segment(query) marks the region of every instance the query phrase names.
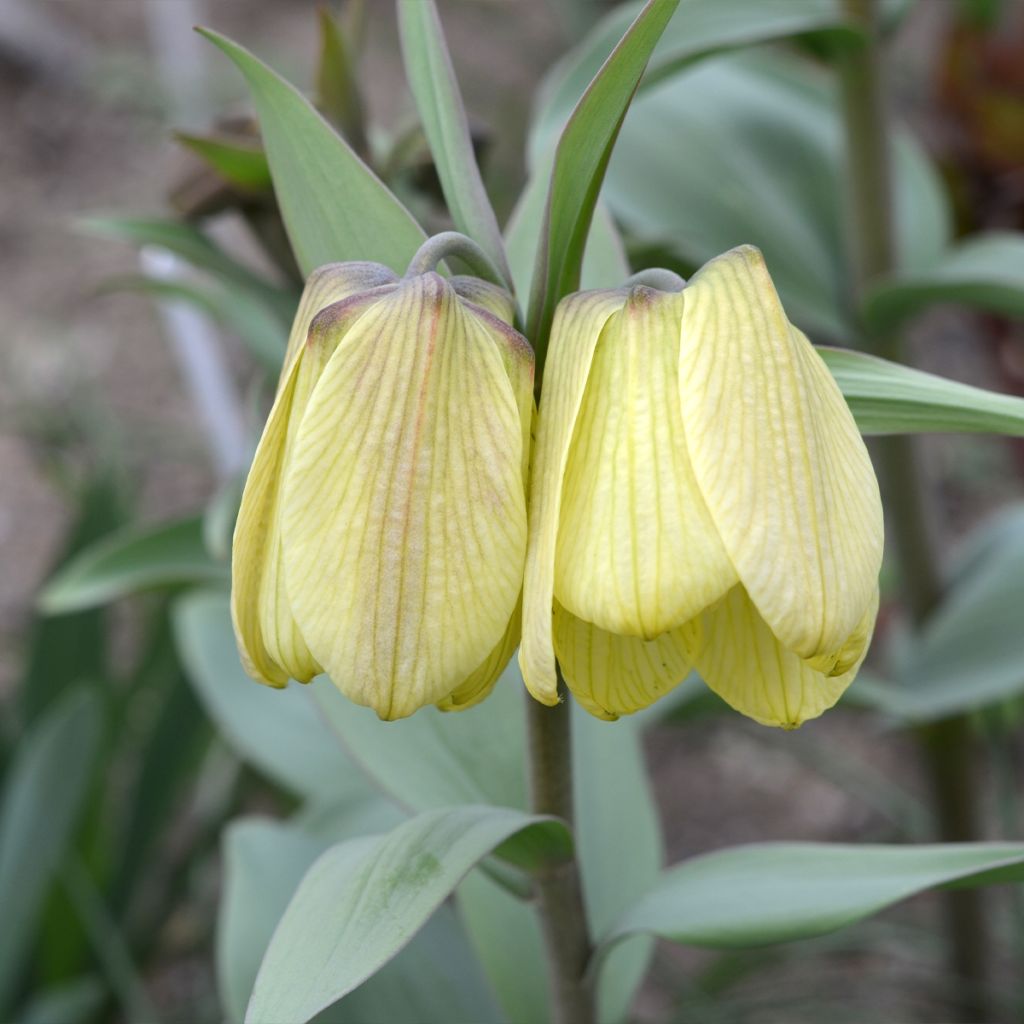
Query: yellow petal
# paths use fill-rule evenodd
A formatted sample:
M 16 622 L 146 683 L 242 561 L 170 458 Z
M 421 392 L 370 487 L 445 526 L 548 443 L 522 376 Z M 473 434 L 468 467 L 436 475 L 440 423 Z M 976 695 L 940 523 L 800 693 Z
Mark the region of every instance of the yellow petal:
M 519 596 L 526 539 L 520 412 L 498 347 L 505 343 L 434 273 L 411 279 L 371 308 L 341 340 L 310 400 L 284 484 L 284 561 L 288 595 L 310 650 L 349 699 L 373 707 L 382 718 L 402 718 L 424 705 L 444 700 L 482 664 L 504 635 Z
M 236 523 L 232 549 L 232 615 L 241 658 L 248 673 L 257 680 L 276 687 L 284 687 L 289 677 L 306 683 L 322 670 L 310 653 L 296 623 L 285 590 L 281 564 L 280 508 L 281 478 L 290 459 L 300 421 L 313 388 L 338 339 L 379 296 L 379 290 L 353 296 L 330 307 L 337 328 L 329 340 L 318 336 L 312 344 L 303 344 L 286 369 L 247 478 Z M 326 273 L 312 277 L 320 301 L 341 289 L 339 281 Z M 312 305 L 304 301 L 295 323 L 305 316 Z M 333 292 L 327 285 L 329 277 L 337 286 Z M 302 333 L 305 339 L 310 327 L 308 320 Z
M 685 295 L 634 287 L 625 306 L 608 320 L 598 340 L 564 475 L 555 568 L 555 598 L 575 615 L 609 632 L 651 639 L 686 622 L 729 590 L 738 581 L 692 473 L 683 430 L 678 383 L 679 337 Z
M 743 246 L 711 261 L 692 279 L 685 293 L 679 378 L 686 437 L 696 478 L 728 553 L 752 601 L 782 644 L 804 659 L 836 651 L 862 619 L 876 589 L 882 554 L 882 513 L 877 482 L 864 444 L 836 383 L 807 339 L 788 323 L 759 251 Z
M 313 270 L 308 277 L 294 318 L 288 341 L 278 388 L 278 393 L 283 386 L 292 363 L 301 346 L 306 342 L 310 324 L 317 313 L 332 304 L 364 291 L 396 282 L 398 278 L 391 269 L 380 264 L 363 261 L 326 264 Z
M 526 687 L 537 700 L 550 705 L 558 703 L 552 624 L 555 553 L 561 502 L 562 481 L 574 428 L 598 338 L 608 318 L 625 304 L 625 291 L 594 291 L 577 293 L 562 300 L 555 313 L 547 359 L 530 482 L 529 541 L 523 591 L 523 634 L 519 657 Z
M 458 275 L 451 278 L 449 282 L 454 290 L 460 297 L 481 307 L 507 324 L 511 325 L 515 317 L 516 311 L 515 301 L 509 292 L 499 286 L 472 276 Z
M 833 654 L 833 675 L 824 673 L 779 643 L 742 586 L 737 586 L 717 605 L 702 614 L 689 630 L 688 643 L 697 670 L 709 686 L 734 708 L 762 724 L 792 728 L 818 716 L 834 705 L 856 674 L 868 649 L 878 609 L 878 591 L 876 586 L 861 620 Z
M 479 703 L 489 695 L 511 659 L 519 643 L 521 628 L 521 603 L 518 603 L 504 635 L 494 649 L 476 670 L 447 697 L 435 704 L 441 711 L 455 711 L 464 710 Z
M 691 668 L 687 647 L 689 635 L 686 627 L 665 633 L 653 640 L 613 634 L 576 617 L 556 603 L 554 617 L 554 644 L 566 683 L 576 700 L 589 712 L 597 717 L 608 720 L 643 709 L 664 695 L 685 679 Z

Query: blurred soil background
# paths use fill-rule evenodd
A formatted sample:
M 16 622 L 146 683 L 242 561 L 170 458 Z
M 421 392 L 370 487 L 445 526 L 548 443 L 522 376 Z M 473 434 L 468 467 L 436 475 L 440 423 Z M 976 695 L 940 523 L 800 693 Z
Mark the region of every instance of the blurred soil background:
M 242 78 L 214 49 L 189 31 L 194 19 L 236 38 L 302 87 L 309 85 L 316 44 L 315 4 L 306 0 L 211 0 L 206 4 L 150 0 L 0 0 L 0 654 L 0 698 L 8 701 L 17 685 L 36 591 L 54 565 L 72 518 L 72 496 L 90 474 L 112 473 L 140 521 L 156 521 L 201 508 L 217 484 L 205 438 L 149 297 L 100 293 L 106 279 L 138 270 L 134 249 L 75 231 L 75 219 L 89 213 L 161 213 L 183 164 L 171 128 L 202 129 L 216 114 L 246 111 Z M 865 733 L 862 720 L 839 712 L 791 737 L 755 729 L 735 719 L 655 730 L 648 752 L 665 818 L 669 860 L 729 843 L 770 839 L 884 840 L 921 810 L 922 781 L 909 742 Z M 957 0 L 922 0 L 897 41 L 891 79 L 897 105 L 925 141 L 956 196 L 959 228 L 1024 227 L 1024 7 L 1010 3 L 999 29 L 976 29 Z M 507 214 L 522 178 L 521 152 L 533 89 L 571 37 L 552 0 L 450 0 L 439 5 L 471 116 L 491 137 L 486 170 L 500 214 Z M 785 997 L 808 992 L 804 1019 L 813 1019 L 813 998 L 831 1002 L 845 992 L 866 1020 L 935 1020 L 940 1011 L 933 903 L 921 899 L 869 927 L 879 932 L 871 954 L 842 952 L 858 928 L 845 933 L 832 960 L 789 956 L 751 982 L 759 1022 L 792 1020 Z M 1024 494 L 1024 443 L 1002 439 L 941 438 L 925 445 L 939 534 L 947 545 L 992 508 Z M 918 364 L 972 383 L 1024 395 L 1023 329 L 1002 319 L 943 310 L 916 326 Z M 370 0 L 367 42 L 361 65 L 374 123 L 394 130 L 412 120 L 389 2 Z M 196 1005 L 213 1006 L 210 964 L 199 956 L 160 965 L 146 977 L 167 1020 L 190 1021 Z M 664 948 L 639 1006 L 644 1020 L 670 1019 L 680 964 L 693 976 L 709 962 L 702 954 Z M 248 394 L 257 371 L 237 338 L 225 338 L 238 395 Z M 175 94 L 159 76 L 164 61 L 194 70 Z M 736 978 L 753 971 L 779 952 L 735 957 Z M 907 959 L 902 929 L 920 930 L 920 960 Z M 691 1019 L 723 1022 L 709 1004 Z M 895 782 L 905 795 L 893 798 L 886 785 Z M 238 225 L 224 224 L 223 231 L 240 239 Z

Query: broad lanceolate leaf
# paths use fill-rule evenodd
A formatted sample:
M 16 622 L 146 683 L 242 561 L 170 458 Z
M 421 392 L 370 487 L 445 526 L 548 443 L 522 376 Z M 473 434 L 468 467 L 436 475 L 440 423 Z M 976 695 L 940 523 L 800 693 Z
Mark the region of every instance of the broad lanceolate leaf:
M 1021 629 L 1021 610 L 1024 605 L 1024 519 L 1019 510 L 996 524 L 997 547 L 989 551 L 983 547 L 973 562 L 962 567 L 942 602 L 917 635 L 910 639 L 897 664 L 893 680 L 871 694 L 881 710 L 906 721 L 922 723 L 972 711 L 1024 694 L 1024 634 Z
M 820 346 L 818 351 L 839 385 L 862 432 L 866 434 L 887 434 L 924 432 L 989 433 L 1024 436 L 1024 399 L 967 385 L 859 352 Z
M 281 1021 L 306 1021 L 370 977 L 408 943 L 471 868 L 498 847 L 511 854 L 564 855 L 572 845 L 566 828 L 559 822 L 504 809 L 481 807 L 460 807 L 423 813 L 382 838 L 366 838 L 340 843 L 323 855 L 306 874 L 278 927 L 260 969 L 246 1019 L 249 1024 L 276 1024 Z M 510 851 L 509 843 L 518 844 L 519 850 Z
M 527 803 L 526 788 L 524 691 L 514 662 L 507 668 L 491 695 L 478 706 L 453 714 L 425 707 L 410 718 L 383 724 L 372 711 L 347 701 L 325 678 L 312 684 L 312 696 L 330 727 L 336 732 L 349 754 L 382 789 L 404 806 L 416 811 L 468 803 L 481 803 L 524 809 Z
M 99 739 L 101 715 L 98 699 L 88 691 L 78 690 L 67 695 L 21 740 L 6 779 L 0 821 L 0 905 L 3 909 L 3 927 L 0 931 L 0 1016 L 10 1020 L 8 999 L 35 935 L 36 922 L 55 872 L 62 858 L 84 798 Z
M 213 590 L 192 592 L 178 599 L 173 611 L 176 642 L 188 676 L 207 711 L 239 757 L 296 795 L 336 799 L 367 794 L 369 787 L 359 768 L 347 757 L 338 740 L 324 724 L 306 688 L 293 686 L 285 690 L 273 690 L 260 685 L 246 675 L 240 663 L 231 623 L 227 594 Z
M 641 89 L 701 58 L 726 49 L 803 33 L 822 31 L 853 33 L 852 27 L 844 24 L 840 0 L 687 0 L 670 21 L 652 55 Z M 627 3 L 613 10 L 554 68 L 542 86 L 539 107 L 531 133 L 531 156 L 548 142 L 569 116 L 578 97 L 599 69 L 641 7 L 641 3 Z
M 843 206 L 845 163 L 842 127 L 834 80 L 808 64 L 778 53 L 745 53 L 715 58 L 666 78 L 636 98 L 609 166 L 602 196 L 626 232 L 638 240 L 668 249 L 681 263 L 694 267 L 739 244 L 750 243 L 761 248 L 790 319 L 818 341 L 852 338 L 855 332 L 849 298 Z M 896 131 L 893 150 L 897 230 L 901 266 L 908 270 L 933 263 L 946 243 L 949 217 L 938 178 L 919 147 L 903 132 Z
M 971 237 L 945 252 L 934 265 L 899 275 L 876 286 L 867 297 L 864 311 L 866 319 L 875 331 L 882 332 L 894 329 L 903 320 L 934 304 L 957 303 L 1014 317 L 1024 317 L 1024 234 L 1012 232 L 992 232 Z
M 304 274 L 331 261 L 370 260 L 402 272 L 426 236 L 411 215 L 297 90 L 242 47 L 205 28 L 200 32 L 231 58 L 247 80 L 257 112 L 276 193 L 297 260 Z
M 586 90 L 563 131 L 556 150 L 536 270 L 531 290 L 528 334 L 535 345 L 547 335 L 558 300 L 578 288 L 585 244 L 598 196 L 612 150 L 628 108 L 653 49 L 678 4 L 678 0 L 649 0 Z
M 227 580 L 227 568 L 210 557 L 204 546 L 201 519 L 197 517 L 154 526 L 127 528 L 105 538 L 83 551 L 59 571 L 46 585 L 39 596 L 39 605 L 46 613 L 57 614 L 93 607 L 147 589 L 193 583 L 215 583 Z
M 1024 880 L 1024 843 L 985 843 L 903 846 L 802 843 L 765 843 L 730 848 L 688 860 L 668 870 L 654 888 L 619 919 L 602 940 L 602 953 L 627 935 L 647 932 L 683 944 L 712 948 L 746 947 L 821 935 L 856 922 L 918 892 L 941 886 L 990 884 Z
M 466 115 L 434 0 L 396 0 L 405 68 L 450 213 L 457 229 L 477 242 L 503 274 L 507 284 L 512 283 L 500 230 L 477 166 Z
M 218 916 L 217 967 L 221 997 L 229 1020 L 241 1022 L 264 954 L 276 926 L 307 869 L 331 842 L 303 831 L 294 825 L 253 818 L 237 821 L 228 828 L 225 845 L 225 883 Z M 392 1024 L 446 1024 L 453 1019 L 494 1022 L 497 1016 L 493 1001 L 452 910 L 443 906 L 414 940 L 393 961 L 317 1019 L 324 1024 L 364 1024 L 368 1021 L 385 1021 Z
M 661 829 L 642 752 L 639 731 L 623 723 L 609 726 L 574 704 L 573 731 L 573 764 L 577 813 L 576 840 L 591 927 L 597 935 L 606 931 L 623 912 L 653 886 L 663 862 Z M 649 965 L 653 942 L 641 936 L 619 946 L 604 963 L 598 983 L 599 1019 L 607 1024 L 627 1019 L 629 1008 Z

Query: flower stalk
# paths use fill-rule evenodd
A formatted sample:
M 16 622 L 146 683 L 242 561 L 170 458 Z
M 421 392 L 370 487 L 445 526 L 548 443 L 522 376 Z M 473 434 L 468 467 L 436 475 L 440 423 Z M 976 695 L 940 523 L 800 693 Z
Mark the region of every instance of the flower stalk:
M 848 171 L 849 213 L 853 247 L 855 298 L 858 309 L 868 284 L 897 269 L 893 211 L 893 186 L 878 39 L 878 0 L 843 0 L 847 19 L 862 30 L 864 40 L 845 49 L 839 64 Z M 911 435 L 896 435 L 877 439 L 874 449 L 904 597 L 914 624 L 921 627 L 943 597 L 943 583 L 929 533 L 925 494 Z M 919 729 L 919 742 L 934 794 L 938 834 L 946 842 L 970 841 L 979 838 L 977 787 L 970 724 L 962 715 Z M 985 995 L 988 938 L 980 890 L 966 889 L 947 892 L 945 908 L 952 970 L 963 986 L 959 1008 L 966 1021 L 988 1020 Z M 901 339 L 896 335 L 878 337 L 865 331 L 861 344 L 875 354 L 898 362 L 903 358 Z
M 541 870 L 536 879 L 537 900 L 548 959 L 553 1024 L 594 1024 L 596 1016 L 593 986 L 584 978 L 591 951 L 578 859 L 574 855 L 571 860 Z M 555 815 L 574 827 L 574 806 L 571 739 L 571 706 L 566 699 L 551 708 L 527 697 L 531 808 L 534 813 Z

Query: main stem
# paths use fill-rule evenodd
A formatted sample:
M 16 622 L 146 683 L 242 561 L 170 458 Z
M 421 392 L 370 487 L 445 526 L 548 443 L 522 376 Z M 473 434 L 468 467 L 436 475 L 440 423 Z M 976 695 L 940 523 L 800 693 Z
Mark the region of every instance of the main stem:
M 893 272 L 897 264 L 892 212 L 893 188 L 878 41 L 878 0 L 844 0 L 846 18 L 863 30 L 864 43 L 847 47 L 841 62 L 842 101 L 847 148 L 848 178 L 857 308 L 870 282 Z M 886 504 L 889 532 L 899 565 L 903 594 L 916 625 L 921 626 L 942 599 L 943 586 L 929 535 L 924 493 L 912 436 L 898 435 L 877 440 L 875 453 Z M 939 834 L 944 841 L 970 841 L 979 835 L 972 737 L 967 719 L 958 716 L 920 730 L 919 740 L 934 794 Z M 987 932 L 979 890 L 958 890 L 945 894 L 952 969 L 964 984 L 959 1010 L 966 1021 L 986 1020 Z M 864 347 L 888 359 L 902 359 L 900 338 L 864 336 Z
M 536 878 L 537 895 L 550 972 L 554 1024 L 592 1024 L 596 1021 L 594 993 L 584 976 L 591 951 L 578 862 L 574 856 L 571 860 L 543 870 Z M 574 816 L 570 705 L 566 700 L 552 708 L 528 698 L 528 721 L 531 806 L 534 813 L 556 815 L 573 827 Z

